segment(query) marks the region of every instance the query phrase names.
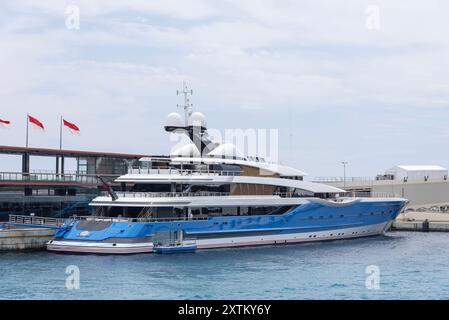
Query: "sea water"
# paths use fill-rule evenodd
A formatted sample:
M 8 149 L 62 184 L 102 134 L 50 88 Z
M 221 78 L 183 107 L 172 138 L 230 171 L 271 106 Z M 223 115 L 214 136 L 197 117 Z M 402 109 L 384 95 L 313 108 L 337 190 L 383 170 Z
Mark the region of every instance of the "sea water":
M 122 256 L 102 255 L 78 255 L 56 254 L 44 251 L 0 253 L 0 299 L 449 299 L 449 233 L 390 232 L 386 235 L 360 239 L 331 241 L 279 246 L 269 246 L 212 250 L 170 255 L 143 254 Z

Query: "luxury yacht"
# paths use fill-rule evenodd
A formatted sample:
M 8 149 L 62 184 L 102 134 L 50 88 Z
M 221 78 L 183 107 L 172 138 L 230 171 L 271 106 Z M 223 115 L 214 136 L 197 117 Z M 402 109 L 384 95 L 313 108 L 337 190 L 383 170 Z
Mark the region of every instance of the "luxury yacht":
M 186 134 L 189 138 L 189 143 L 171 152 L 170 156 L 154 158 L 141 158 L 139 168 L 130 168 L 129 172 L 115 180 L 123 186 L 120 192 L 109 189 L 90 203 L 95 209 L 95 215 L 86 217 L 74 217 L 67 220 L 47 246 L 48 250 L 57 252 L 118 254 L 188 252 L 203 249 L 260 245 L 276 245 L 324 240 L 345 239 L 383 234 L 408 202 L 404 198 L 389 198 L 355 197 L 344 190 L 323 184 L 304 181 L 305 172 L 256 157 L 242 156 L 234 145 L 226 143 L 220 144 L 212 141 L 208 134 L 204 114 L 193 112 L 189 97 L 190 91 L 184 86 L 183 90 L 184 98 L 185 120 L 177 113 L 169 114 L 165 127 L 165 131 Z

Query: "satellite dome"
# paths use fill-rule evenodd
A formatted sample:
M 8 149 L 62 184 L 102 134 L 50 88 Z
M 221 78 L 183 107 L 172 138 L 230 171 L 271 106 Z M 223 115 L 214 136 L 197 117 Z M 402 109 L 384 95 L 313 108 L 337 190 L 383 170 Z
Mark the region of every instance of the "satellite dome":
M 185 145 L 178 148 L 172 151 L 170 155 L 172 157 L 201 157 L 201 155 L 197 147 L 192 143 Z
M 207 128 L 206 119 L 204 115 L 200 112 L 196 112 L 192 113 L 188 120 L 188 126 L 199 126 L 203 128 Z
M 184 126 L 181 115 L 177 113 L 170 113 L 167 117 L 166 121 L 165 128 L 167 131 L 173 131 L 176 129 Z
M 244 159 L 244 158 L 241 152 L 237 149 L 235 145 L 230 143 L 226 143 L 219 146 L 213 150 L 208 154 L 210 157 L 228 159 Z

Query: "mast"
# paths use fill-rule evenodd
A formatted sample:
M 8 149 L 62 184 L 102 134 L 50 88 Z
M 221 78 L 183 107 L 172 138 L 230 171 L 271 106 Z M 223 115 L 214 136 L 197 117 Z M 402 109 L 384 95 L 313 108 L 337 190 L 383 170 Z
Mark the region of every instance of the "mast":
M 185 112 L 185 125 L 187 128 L 188 124 L 188 120 L 193 111 L 193 104 L 191 104 L 190 100 L 190 96 L 193 95 L 193 90 L 189 89 L 189 88 L 184 80 L 183 82 L 183 86 L 181 91 L 177 90 L 177 95 L 182 94 L 184 95 L 184 105 L 176 105 L 179 107 L 183 107 Z

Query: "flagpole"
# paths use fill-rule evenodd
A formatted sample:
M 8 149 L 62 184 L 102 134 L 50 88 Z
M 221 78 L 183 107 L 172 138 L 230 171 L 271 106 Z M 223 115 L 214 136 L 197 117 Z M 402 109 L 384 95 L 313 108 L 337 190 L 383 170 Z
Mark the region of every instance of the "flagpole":
M 63 119 L 61 115 L 60 120 L 60 150 L 62 150 L 62 125 Z
M 27 112 L 27 118 L 26 133 L 26 146 L 28 149 L 29 140 L 29 136 L 28 138 L 29 132 L 29 115 Z

